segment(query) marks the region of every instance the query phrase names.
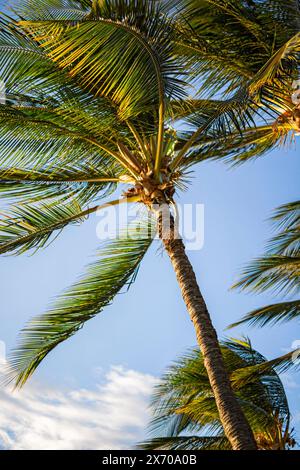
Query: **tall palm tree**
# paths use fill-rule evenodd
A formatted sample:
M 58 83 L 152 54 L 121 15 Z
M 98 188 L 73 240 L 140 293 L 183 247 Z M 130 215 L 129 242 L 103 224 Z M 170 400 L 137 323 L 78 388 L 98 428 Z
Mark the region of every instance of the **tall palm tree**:
M 273 325 L 293 320 L 299 318 L 300 314 L 300 301 L 298 297 L 300 292 L 300 201 L 295 201 L 278 208 L 274 215 L 273 220 L 280 228 L 280 232 L 272 238 L 268 245 L 268 251 L 266 255 L 255 260 L 245 269 L 242 279 L 234 287 L 250 291 L 261 292 L 267 290 L 271 290 L 281 295 L 286 294 L 292 296 L 285 301 L 269 305 L 252 311 L 246 315 L 239 321 L 231 325 L 231 327 L 247 323 L 260 326 Z M 286 364 L 290 360 L 292 365 L 297 366 L 299 363 L 296 350 L 285 355 Z M 300 354 L 300 350 L 298 350 L 298 357 Z
M 174 7 L 167 2 L 132 0 L 38 0 L 22 0 L 15 9 L 14 20 L 2 15 L 0 27 L 0 70 L 6 86 L 6 102 L 0 105 L 1 195 L 9 199 L 10 206 L 0 221 L 0 253 L 19 254 L 45 246 L 68 225 L 78 223 L 101 208 L 125 202 L 138 204 L 155 213 L 158 232 L 172 263 L 189 313 L 194 326 L 225 433 L 233 449 L 257 449 L 253 433 L 232 390 L 215 331 L 183 243 L 177 232 L 177 222 L 174 218 L 174 193 L 186 180 L 186 170 L 180 163 L 196 140 L 185 133 L 175 133 L 167 125 L 183 104 L 188 81 L 184 82 L 184 58 L 176 55 L 176 31 L 170 13 Z M 132 226 L 125 234 L 109 243 L 101 250 L 85 276 L 59 297 L 46 314 L 33 318 L 23 329 L 19 345 L 11 355 L 9 377 L 18 386 L 22 386 L 46 356 L 59 344 L 72 336 L 90 319 L 108 305 L 123 286 L 133 281 L 141 261 L 152 241 L 152 228 L 142 219 Z M 212 113 L 201 127 L 201 133 L 222 133 L 226 137 L 249 122 L 252 114 L 237 101 Z M 124 191 L 121 199 L 113 199 L 100 206 L 99 200 L 115 191 L 122 184 Z M 167 231 L 165 225 L 168 217 L 171 222 Z
M 203 356 L 197 348 L 177 360 L 166 372 L 156 387 L 151 404 L 153 418 L 149 428 L 151 438 L 138 446 L 145 449 L 198 450 L 230 450 L 231 446 L 223 431 L 212 391 L 205 368 Z M 240 386 L 233 380 L 234 389 L 253 431 L 259 450 L 288 450 L 296 445 L 290 423 L 291 417 L 288 402 L 282 382 L 274 367 L 270 366 L 260 377 L 255 377 L 245 385 Z M 227 369 L 233 377 L 238 375 L 243 368 L 266 362 L 266 358 L 252 348 L 250 339 L 240 340 L 233 339 L 223 342 L 221 346 Z

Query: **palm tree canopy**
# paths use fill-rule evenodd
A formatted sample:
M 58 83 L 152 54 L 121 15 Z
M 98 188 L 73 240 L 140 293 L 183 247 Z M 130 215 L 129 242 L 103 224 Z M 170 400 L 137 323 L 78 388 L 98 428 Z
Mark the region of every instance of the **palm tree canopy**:
M 276 19 L 278 31 L 271 50 L 258 54 L 261 40 L 252 33 L 260 24 L 254 13 L 256 27 L 250 32 L 248 21 L 228 21 L 228 35 L 236 37 L 233 56 L 237 53 L 237 41 L 242 28 L 244 49 L 247 35 L 252 34 L 249 46 L 261 60 L 260 64 L 243 65 L 252 72 L 251 77 L 230 79 L 224 68 L 224 76 L 231 86 L 222 98 L 186 98 L 195 76 L 200 80 L 211 69 L 211 81 L 216 69 L 210 35 L 212 21 L 217 20 L 214 41 L 221 52 L 221 4 L 228 4 L 230 12 L 238 9 L 230 2 L 196 2 L 196 25 L 192 21 L 194 2 L 175 2 L 135 0 L 22 0 L 15 6 L 13 19 L 3 14 L 0 19 L 0 70 L 6 89 L 6 98 L 0 102 L 0 194 L 9 203 L 0 220 L 0 254 L 17 254 L 44 247 L 68 225 L 80 223 L 102 206 L 99 201 L 113 193 L 120 184 L 124 188 L 122 201 L 150 206 L 155 202 L 173 204 L 175 190 L 184 187 L 190 166 L 205 158 L 220 156 L 243 160 L 266 151 L 279 143 L 271 123 L 257 129 L 256 122 L 261 113 L 278 113 L 278 108 L 286 105 L 286 98 L 297 63 L 295 59 L 299 46 L 298 36 L 283 14 L 283 5 L 270 9 L 271 20 Z M 110 246 L 111 263 L 102 271 L 100 260 L 83 281 L 86 291 L 84 296 L 76 283 L 45 316 L 37 317 L 24 329 L 19 346 L 12 357 L 14 371 L 11 375 L 21 385 L 53 347 L 66 339 L 111 301 L 111 293 L 116 294 L 132 277 L 149 245 L 143 237 L 138 241 L 134 235 L 134 243 L 127 245 L 123 237 Z M 205 36 L 208 55 L 198 53 L 191 59 L 188 41 L 204 41 Z M 123 252 L 125 244 L 129 250 L 119 271 L 113 252 Z M 172 123 L 187 121 L 192 130 L 175 132 Z M 267 2 L 259 1 L 256 6 L 267 16 Z M 277 123 L 281 131 L 291 129 L 290 122 Z M 207 14 L 207 28 L 201 24 L 202 7 Z M 246 5 L 239 15 L 249 16 L 251 7 Z M 119 198 L 104 202 L 110 205 L 118 204 Z M 82 313 L 74 313 L 75 303 Z M 224 51 L 230 45 L 225 40 Z M 260 22 L 268 20 L 262 15 Z
M 152 401 L 153 418 L 149 430 L 152 438 L 139 446 L 144 449 L 201 450 L 223 450 L 230 449 L 230 445 L 223 433 L 211 387 L 205 370 L 203 358 L 198 348 L 182 357 L 168 369 L 157 386 Z M 235 391 L 251 426 L 260 449 L 286 449 L 295 445 L 290 426 L 290 413 L 288 403 L 282 383 L 278 374 L 274 368 L 269 366 L 262 376 L 253 378 L 245 386 L 233 381 Z M 253 349 L 249 340 L 237 340 L 233 339 L 221 343 L 222 351 L 227 369 L 231 374 L 237 376 L 244 368 L 266 362 L 266 358 Z

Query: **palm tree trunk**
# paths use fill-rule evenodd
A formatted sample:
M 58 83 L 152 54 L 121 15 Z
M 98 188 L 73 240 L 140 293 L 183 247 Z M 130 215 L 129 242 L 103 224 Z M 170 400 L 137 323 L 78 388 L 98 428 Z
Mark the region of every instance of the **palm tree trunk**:
M 170 258 L 172 264 L 186 305 L 195 329 L 198 342 L 204 358 L 204 362 L 216 402 L 222 424 L 226 435 L 234 450 L 257 450 L 256 443 L 252 431 L 232 390 L 228 374 L 225 368 L 216 332 L 212 324 L 206 305 L 199 288 L 194 271 L 185 251 L 185 247 L 183 242 L 174 226 L 174 220 L 168 208 L 168 236 L 161 220 L 165 220 L 162 211 L 158 218 L 158 233 Z

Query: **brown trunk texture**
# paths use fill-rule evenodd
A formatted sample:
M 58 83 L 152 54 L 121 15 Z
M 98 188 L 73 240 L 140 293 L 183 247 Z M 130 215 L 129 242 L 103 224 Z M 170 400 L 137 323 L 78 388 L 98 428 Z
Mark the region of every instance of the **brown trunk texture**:
M 214 395 L 222 424 L 226 435 L 232 446 L 232 450 L 257 450 L 257 446 L 251 429 L 232 389 L 228 374 L 225 367 L 216 332 L 214 328 L 205 302 L 200 291 L 193 268 L 187 256 L 184 244 L 178 234 L 175 238 L 174 220 L 172 216 L 168 235 L 166 238 L 162 223 L 161 215 L 158 220 L 158 229 L 160 237 L 169 256 L 175 272 L 182 294 L 185 303 L 196 332 L 197 340 L 204 358 L 205 365 L 209 379 Z

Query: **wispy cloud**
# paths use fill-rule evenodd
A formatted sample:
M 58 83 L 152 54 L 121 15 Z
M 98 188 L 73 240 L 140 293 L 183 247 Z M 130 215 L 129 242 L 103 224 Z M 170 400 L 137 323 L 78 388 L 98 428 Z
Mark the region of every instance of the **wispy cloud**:
M 112 449 L 128 449 L 144 437 L 145 428 L 149 419 L 148 406 L 149 399 L 155 380 L 153 376 L 145 374 L 119 366 L 113 366 L 102 378 L 101 382 L 93 390 L 75 389 L 66 391 L 48 388 L 40 384 L 30 384 L 22 390 L 14 393 L 6 390 L 0 390 L 0 448 L 5 449 Z

